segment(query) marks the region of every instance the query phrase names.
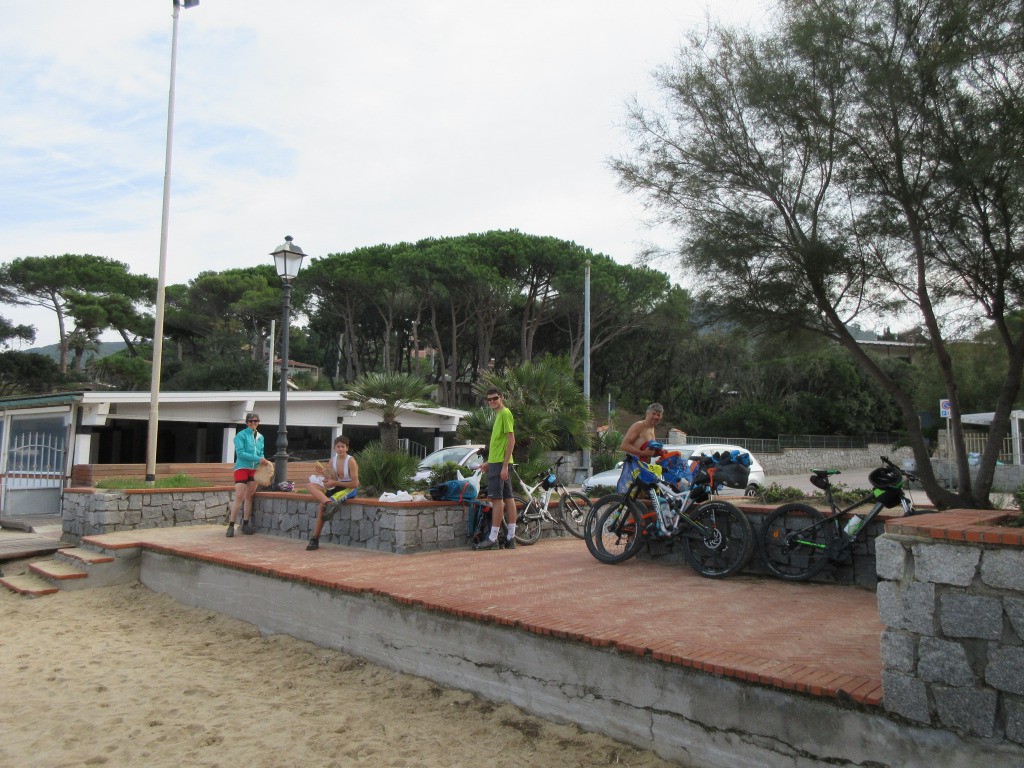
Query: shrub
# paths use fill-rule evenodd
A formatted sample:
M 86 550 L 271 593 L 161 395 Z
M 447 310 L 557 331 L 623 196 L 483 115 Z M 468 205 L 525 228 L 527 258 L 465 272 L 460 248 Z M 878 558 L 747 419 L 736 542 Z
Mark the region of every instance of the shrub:
M 784 487 L 776 483 L 772 483 L 760 487 L 753 498 L 761 503 L 774 504 L 792 501 L 803 500 L 807 498 L 805 492 L 794 487 Z
M 457 478 L 457 474 L 461 468 L 458 463 L 449 461 L 434 466 L 426 483 L 427 487 L 437 485 Z
M 404 453 L 394 453 L 385 451 L 379 441 L 373 441 L 366 446 L 358 453 L 359 476 L 362 492 L 369 496 L 376 496 L 386 492 L 394 492 L 412 487 L 412 478 L 418 467 L 418 458 Z
M 619 449 L 623 439 L 623 433 L 613 429 L 607 429 L 593 440 L 592 447 L 591 462 L 595 473 L 614 468 L 620 454 Z
M 871 489 L 848 489 L 846 485 L 842 483 L 834 483 L 832 487 L 833 498 L 837 505 L 844 507 L 859 501 L 872 494 Z M 823 492 L 815 492 L 813 497 L 817 500 L 824 506 L 828 506 L 828 503 Z

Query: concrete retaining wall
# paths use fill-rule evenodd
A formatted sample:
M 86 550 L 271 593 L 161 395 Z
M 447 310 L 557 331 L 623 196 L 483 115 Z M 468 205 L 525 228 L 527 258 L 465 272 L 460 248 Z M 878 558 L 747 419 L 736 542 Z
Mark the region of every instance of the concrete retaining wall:
M 188 605 L 205 608 L 255 624 L 264 635 L 282 633 L 502 702 L 508 702 L 544 718 L 575 723 L 586 730 L 600 732 L 684 764 L 715 768 L 799 768 L 873 766 L 898 768 L 1020 768 L 1021 749 L 906 723 L 854 706 L 727 679 L 654 660 L 485 622 L 464 620 L 441 612 L 409 607 L 375 595 L 354 595 L 271 577 L 260 576 L 218 565 L 144 551 L 139 577 L 144 585 Z

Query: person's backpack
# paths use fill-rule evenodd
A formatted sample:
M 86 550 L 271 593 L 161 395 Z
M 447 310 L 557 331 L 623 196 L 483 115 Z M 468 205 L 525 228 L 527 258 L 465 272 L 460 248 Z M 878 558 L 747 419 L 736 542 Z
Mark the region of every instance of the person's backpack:
M 493 502 L 486 499 L 477 499 L 470 502 L 468 506 L 469 510 L 467 521 L 467 532 L 471 545 L 475 545 L 490 536 L 493 506 Z M 499 535 L 499 541 L 505 541 L 507 537 L 507 530 L 506 523 L 502 519 Z
M 437 501 L 470 501 L 477 498 L 478 491 L 476 486 L 468 480 L 461 479 L 447 481 L 429 488 L 428 492 L 431 499 Z
M 473 500 L 469 506 L 469 512 L 467 520 L 468 534 L 471 544 L 475 544 L 489 536 L 493 506 L 491 502 L 484 500 Z

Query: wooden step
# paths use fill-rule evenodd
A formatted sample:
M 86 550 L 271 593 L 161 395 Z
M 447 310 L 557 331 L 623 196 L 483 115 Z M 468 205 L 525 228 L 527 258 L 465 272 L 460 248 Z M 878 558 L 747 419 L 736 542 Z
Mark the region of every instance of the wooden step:
M 72 547 L 70 548 L 62 549 L 57 552 L 58 557 L 67 558 L 77 563 L 88 565 L 93 565 L 113 562 L 115 558 L 112 556 L 89 548 L 81 547 Z
M 70 579 L 83 579 L 88 577 L 88 573 L 80 568 L 70 563 L 60 561 L 51 559 L 28 564 L 28 568 L 31 572 L 49 580 L 58 582 Z
M 37 575 L 28 573 L 24 574 L 0 577 L 0 584 L 14 592 L 31 597 L 36 597 L 53 594 L 59 591 L 59 587 Z

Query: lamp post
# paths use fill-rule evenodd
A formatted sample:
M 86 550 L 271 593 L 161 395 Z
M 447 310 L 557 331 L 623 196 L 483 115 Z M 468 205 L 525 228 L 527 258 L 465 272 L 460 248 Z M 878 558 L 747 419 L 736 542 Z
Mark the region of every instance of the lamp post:
M 155 472 L 159 413 L 159 402 L 166 285 L 166 267 L 169 215 L 172 144 L 174 111 L 176 60 L 179 10 L 181 6 L 187 9 L 198 5 L 200 0 L 173 0 L 170 80 L 168 100 L 162 211 L 157 288 L 155 307 L 155 317 L 153 341 L 153 357 L 151 371 L 150 406 L 147 439 L 146 483 L 153 486 L 156 478 Z
M 277 451 L 274 458 L 275 470 L 275 484 L 287 481 L 288 444 L 287 431 L 287 399 L 290 321 L 290 303 L 292 282 L 300 270 L 305 255 L 300 247 L 293 244 L 291 236 L 285 236 L 285 243 L 280 246 L 271 254 L 274 259 L 276 270 L 282 281 L 284 290 L 282 324 L 280 401 L 278 432 L 276 445 Z

